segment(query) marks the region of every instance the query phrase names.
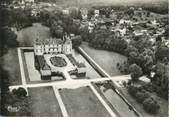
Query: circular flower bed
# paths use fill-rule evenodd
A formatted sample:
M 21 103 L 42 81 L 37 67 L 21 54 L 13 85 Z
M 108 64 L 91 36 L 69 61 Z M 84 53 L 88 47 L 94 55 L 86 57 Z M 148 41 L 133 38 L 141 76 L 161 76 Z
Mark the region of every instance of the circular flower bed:
M 64 58 L 55 56 L 56 57 L 51 57 L 50 60 L 53 65 L 57 67 L 63 67 L 67 65 L 67 63 Z

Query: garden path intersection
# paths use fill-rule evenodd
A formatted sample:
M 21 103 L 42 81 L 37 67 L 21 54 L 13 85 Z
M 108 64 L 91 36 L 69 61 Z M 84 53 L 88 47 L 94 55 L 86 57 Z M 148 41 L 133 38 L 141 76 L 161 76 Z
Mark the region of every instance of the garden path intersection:
M 92 84 L 94 82 L 98 82 L 110 80 L 116 84 L 114 81 L 118 79 L 119 80 L 125 80 L 130 78 L 129 75 L 117 76 L 113 77 L 107 76 L 109 77 L 90 79 L 72 79 L 67 71 L 65 69 L 63 73 L 66 80 L 58 81 L 49 82 L 43 83 L 38 83 L 28 84 L 26 81 L 24 69 L 23 62 L 21 54 L 21 48 L 18 48 L 18 53 L 20 68 L 21 73 L 22 83 L 21 85 L 17 85 L 11 86 L 8 88 L 11 90 L 16 89 L 20 87 L 22 87 L 26 89 L 28 93 L 28 88 L 43 87 L 51 86 L 53 88 L 56 99 L 57 99 L 61 109 L 63 116 L 64 117 L 69 117 L 69 116 L 66 109 L 59 92 L 59 89 L 67 88 L 70 89 L 74 89 L 82 87 L 89 86 L 90 88 L 97 97 L 102 104 L 106 109 L 112 117 L 117 117 L 116 115 L 110 107 L 97 91 Z M 100 68 L 101 68 L 96 62 L 95 64 Z M 107 74 L 102 68 L 101 70 Z M 84 51 L 81 49 L 80 47 L 81 51 Z M 93 62 L 95 61 L 91 59 Z

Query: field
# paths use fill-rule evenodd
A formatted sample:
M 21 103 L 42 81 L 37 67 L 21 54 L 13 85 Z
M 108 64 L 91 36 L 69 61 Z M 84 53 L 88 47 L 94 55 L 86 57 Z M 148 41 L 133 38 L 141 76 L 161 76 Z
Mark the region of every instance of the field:
M 81 46 L 84 51 L 99 65 L 110 75 L 112 76 L 121 75 L 120 71 L 116 68 L 116 64 L 118 63 L 122 63 L 128 59 L 124 56 L 114 52 L 112 52 L 101 50 L 97 50 L 88 46 L 87 43 L 83 43 Z
M 31 97 L 31 108 L 32 116 L 41 117 L 62 117 L 62 115 L 61 110 L 57 101 L 55 97 L 54 92 L 52 88 L 52 87 L 43 87 L 38 88 L 32 88 L 28 89 L 29 93 Z
M 8 52 L 4 55 L 1 57 L 0 58 L 0 64 L 3 68 L 5 70 L 8 72 L 10 85 L 17 85 L 21 84 L 21 76 L 19 63 L 17 49 L 8 49 Z
M 20 46 L 30 46 L 28 47 L 33 46 L 34 42 L 35 39 L 39 37 L 39 38 L 43 39 L 48 38 L 50 37 L 50 33 L 49 28 L 41 25 L 42 24 L 36 23 L 31 27 L 25 28 L 18 32 L 17 31 L 18 35 L 17 33 L 18 37 L 17 39 L 20 43 Z
M 81 87 L 83 88 L 73 89 L 64 89 L 60 90 L 60 93 L 63 101 L 65 105 L 68 112 L 69 117 L 110 117 L 110 116 L 107 111 L 99 101 L 97 98 L 89 88 L 90 87 Z

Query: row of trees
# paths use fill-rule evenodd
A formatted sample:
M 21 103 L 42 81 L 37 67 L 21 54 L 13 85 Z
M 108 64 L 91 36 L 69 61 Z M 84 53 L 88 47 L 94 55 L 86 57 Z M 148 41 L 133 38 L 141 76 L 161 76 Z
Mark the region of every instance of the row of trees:
M 94 34 L 90 34 L 88 35 L 92 37 L 91 39 L 90 37 L 89 44 L 89 45 L 95 48 L 109 50 L 109 51 L 113 51 L 123 54 L 125 54 L 125 50 L 127 47 L 127 42 L 124 40 L 120 39 L 114 35 L 113 36 L 112 32 L 106 29 L 101 29 L 99 30 L 98 30 L 94 32 L 92 33 Z
M 149 92 L 145 91 L 142 87 L 138 87 L 131 85 L 130 86 L 129 84 L 128 91 L 131 95 L 132 96 L 136 99 L 136 101 L 144 105 L 143 106 L 143 107 L 145 110 L 146 111 L 149 113 L 157 113 L 160 107 L 156 100 L 152 97 L 150 96 Z
M 20 8 L 16 9 L 11 9 L 3 8 L 0 10 L 1 20 L 0 18 L 1 24 L 1 26 L 16 27 L 18 30 L 22 28 L 27 27 L 32 25 L 31 14 L 31 13 L 30 9 L 24 10 Z
M 164 63 L 158 62 L 156 65 L 155 70 L 154 69 L 155 73 L 154 77 L 150 80 L 152 81 L 150 86 L 151 86 L 154 91 L 161 97 L 167 100 L 168 98 L 168 86 L 169 80 L 168 82 L 169 76 L 169 65 L 167 65 Z
M 20 44 L 19 43 L 17 40 L 17 36 L 12 30 L 8 28 L 0 27 L 0 33 L 1 31 L 0 38 L 1 36 L 0 45 L 0 49 L 1 47 L 0 52 L 0 56 L 4 55 L 7 51 L 7 48 L 11 48 L 16 47 Z
M 63 37 L 63 35 L 65 32 L 69 34 L 72 33 L 76 35 L 79 35 L 80 33 L 80 22 L 77 21 L 77 22 L 73 20 L 73 18 L 71 16 L 62 14 L 62 12 L 58 10 L 59 11 L 54 12 L 42 11 L 40 15 L 42 22 L 49 27 L 50 27 L 50 29 L 52 36 L 57 37 L 55 38 L 59 38 Z
M 81 43 L 82 41 L 82 37 L 81 35 L 83 30 L 80 28 L 80 24 L 79 20 L 74 20 L 77 19 L 81 16 L 79 16 L 79 11 L 77 11 L 73 9 L 71 13 L 69 14 L 71 15 L 65 15 L 59 10 L 54 12 L 42 11 L 40 14 L 41 19 L 42 23 L 50 28 L 50 31 L 53 37 L 60 38 L 62 38 L 66 32 L 66 34 L 71 34 L 71 33 L 75 35 L 76 36 L 72 38 L 73 49 L 74 48 L 78 47 Z

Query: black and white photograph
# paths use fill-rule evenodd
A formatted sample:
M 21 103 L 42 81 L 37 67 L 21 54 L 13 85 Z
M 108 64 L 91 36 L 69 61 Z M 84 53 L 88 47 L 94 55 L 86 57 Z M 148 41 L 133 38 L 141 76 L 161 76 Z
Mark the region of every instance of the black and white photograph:
M 169 81 L 169 0 L 0 0 L 0 117 L 169 117 L 169 106 L 168 108 L 169 89 L 168 85 Z

